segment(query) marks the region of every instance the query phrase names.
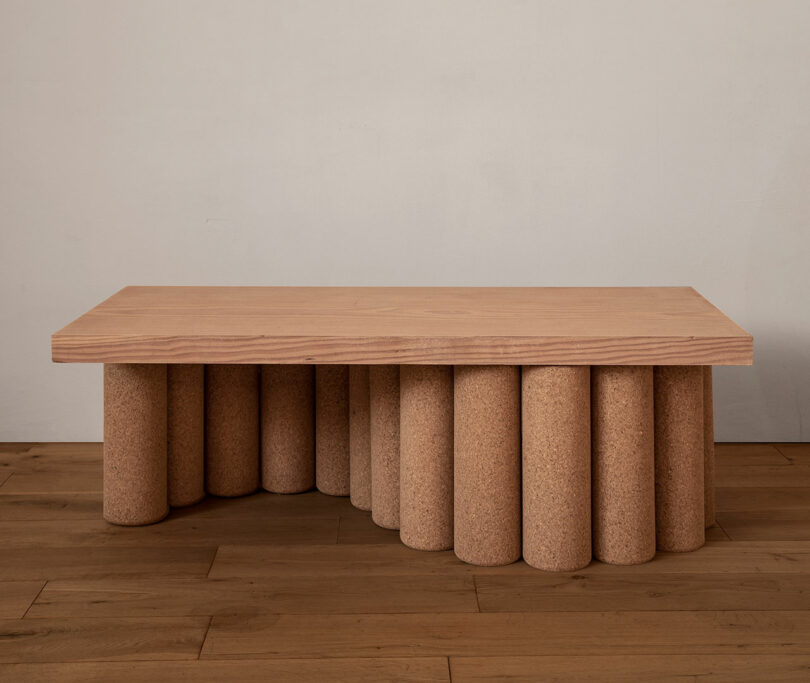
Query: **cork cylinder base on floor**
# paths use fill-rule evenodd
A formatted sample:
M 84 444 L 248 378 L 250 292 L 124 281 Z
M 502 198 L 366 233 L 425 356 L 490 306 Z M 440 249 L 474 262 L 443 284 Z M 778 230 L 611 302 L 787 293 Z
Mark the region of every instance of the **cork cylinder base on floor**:
M 306 491 L 314 487 L 315 473 L 314 375 L 314 367 L 309 365 L 262 365 L 261 369 L 260 388 L 261 439 L 261 484 L 264 489 L 270 492 L 288 494 Z
M 274 493 L 296 493 L 316 486 L 329 495 L 350 495 L 353 506 L 370 511 L 376 525 L 399 530 L 402 543 L 420 550 L 453 550 L 462 561 L 481 566 L 507 565 L 523 556 L 529 565 L 548 571 L 574 571 L 587 565 L 592 557 L 607 563 L 625 565 L 647 562 L 658 550 L 682 552 L 699 548 L 714 517 L 714 465 L 712 379 L 710 366 L 527 366 L 345 365 L 217 365 L 107 364 L 104 368 L 104 518 L 113 524 L 146 525 L 164 518 L 171 506 L 191 505 L 209 494 L 231 497 L 252 494 L 260 485 Z
M 403 365 L 400 370 L 400 538 L 404 544 L 415 549 L 434 551 L 453 548 L 453 366 Z
M 144 525 L 159 521 L 168 514 L 167 469 L 167 376 L 166 364 L 105 364 L 104 369 L 104 436 L 103 459 L 103 516 L 106 521 L 121 525 Z
M 345 496 L 350 495 L 349 399 L 349 367 L 345 365 L 321 365 L 316 367 L 315 417 L 316 421 L 316 485 L 318 490 L 328 495 Z
M 200 364 L 169 364 L 167 368 L 168 492 L 169 504 L 173 507 L 189 506 L 198 502 L 205 496 L 204 467 L 204 424 L 205 412 L 204 389 L 204 366 Z
M 207 492 L 215 496 L 232 497 L 246 495 L 255 492 L 259 484 L 259 384 L 258 365 L 207 365 L 205 380 L 206 423 L 205 428 L 205 476 Z
M 610 564 L 630 565 L 649 561 L 654 556 L 656 548 L 655 525 L 653 370 L 651 366 L 594 366 L 591 371 L 592 431 L 592 494 L 593 554 L 595 558 Z
M 704 495 L 703 367 L 699 366 L 657 366 L 655 370 L 655 489 L 656 509 L 655 513 L 657 546 L 659 550 L 675 552 L 689 551 L 701 547 L 705 541 L 704 508 Z
M 454 373 L 454 552 L 460 559 L 473 565 L 490 566 L 509 564 L 521 556 L 520 397 L 520 368 L 515 366 L 456 366 Z
M 372 520 L 379 526 L 390 529 L 399 529 L 400 525 L 400 396 L 399 365 L 381 365 L 369 367 L 370 409 L 371 487 L 371 505 Z
M 571 571 L 587 566 L 591 560 L 590 369 L 586 366 L 524 366 L 522 372 L 523 558 L 529 565 L 549 571 Z
M 350 501 L 354 507 L 367 511 L 371 511 L 371 463 L 369 366 L 352 364 L 349 368 L 349 411 L 350 485 Z

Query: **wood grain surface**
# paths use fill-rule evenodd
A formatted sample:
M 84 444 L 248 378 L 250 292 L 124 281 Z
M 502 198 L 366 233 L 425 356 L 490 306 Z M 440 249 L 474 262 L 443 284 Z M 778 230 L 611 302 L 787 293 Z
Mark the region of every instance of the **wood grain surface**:
M 156 363 L 480 364 L 750 365 L 753 361 L 753 338 L 690 287 L 495 288 L 353 287 L 126 287 L 52 336 L 52 357 L 55 362 Z

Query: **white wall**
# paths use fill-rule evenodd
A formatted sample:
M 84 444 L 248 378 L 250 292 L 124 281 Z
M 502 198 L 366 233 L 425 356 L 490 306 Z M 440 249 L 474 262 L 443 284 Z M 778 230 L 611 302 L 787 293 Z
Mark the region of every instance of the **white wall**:
M 0 1 L 0 440 L 96 440 L 102 438 L 100 366 L 50 364 L 49 335 L 124 284 L 693 285 L 755 336 L 755 367 L 716 370 L 717 436 L 723 440 L 810 440 L 810 2 L 778 0 L 525 0 L 221 0 Z

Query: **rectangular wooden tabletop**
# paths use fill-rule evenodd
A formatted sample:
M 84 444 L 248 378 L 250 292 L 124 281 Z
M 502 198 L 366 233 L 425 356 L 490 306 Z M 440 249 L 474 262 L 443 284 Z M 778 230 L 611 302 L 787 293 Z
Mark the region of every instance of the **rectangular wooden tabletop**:
M 751 365 L 753 360 L 753 338 L 690 287 L 564 288 L 391 287 L 126 287 L 52 336 L 52 357 L 57 362 L 153 363 L 501 364 L 614 365 Z

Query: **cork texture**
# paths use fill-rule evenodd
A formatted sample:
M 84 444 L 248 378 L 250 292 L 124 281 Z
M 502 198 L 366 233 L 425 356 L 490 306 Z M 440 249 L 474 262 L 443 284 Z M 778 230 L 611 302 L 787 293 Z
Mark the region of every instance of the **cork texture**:
M 699 366 L 657 366 L 655 370 L 655 483 L 657 548 L 664 551 L 679 552 L 693 550 L 702 546 L 705 540 L 704 525 L 704 485 L 703 368 Z
M 167 405 L 168 493 L 170 507 L 182 507 L 197 503 L 205 496 L 204 479 L 204 366 L 199 364 L 169 364 L 167 368 Z
M 350 365 L 349 370 L 349 386 L 350 422 L 349 430 L 350 458 L 350 499 L 353 506 L 362 510 L 371 511 L 371 467 L 369 367 L 362 365 Z
M 586 366 L 524 366 L 522 370 L 522 462 L 523 492 L 523 558 L 530 566 L 550 571 L 572 571 L 587 566 L 591 560 L 590 368 Z
M 304 492 L 314 487 L 315 474 L 314 367 L 310 365 L 262 365 L 260 373 L 260 389 L 261 485 L 267 491 L 286 494 Z
M 715 460 L 714 437 L 713 388 L 712 366 L 703 366 L 703 417 L 704 425 L 703 429 L 704 439 L 704 524 L 707 528 L 712 526 L 716 523 L 715 504 Z
M 347 365 L 320 365 L 315 368 L 316 376 L 316 485 L 319 491 L 329 495 L 346 496 L 350 494 L 349 406 L 349 370 Z
M 591 372 L 592 446 L 592 540 L 594 557 L 606 563 L 625 565 L 643 563 L 653 558 L 656 549 L 655 522 L 653 370 L 651 366 L 593 366 Z
M 108 522 L 121 525 L 142 525 L 157 522 L 168 514 L 167 469 L 167 413 L 166 366 L 161 364 L 104 364 L 104 436 L 103 459 L 103 516 Z
M 400 369 L 400 538 L 404 544 L 415 549 L 434 551 L 452 549 L 453 543 L 453 366 L 403 365 Z
M 520 368 L 516 366 L 456 366 L 454 374 L 454 552 L 460 559 L 471 564 L 485 566 L 503 565 L 516 561 L 521 556 Z
M 390 529 L 399 529 L 400 522 L 400 410 L 399 365 L 376 365 L 369 367 L 370 406 L 371 485 L 372 519 L 378 526 Z
M 259 486 L 259 375 L 257 365 L 207 365 L 205 375 L 205 476 L 207 492 L 215 496 L 231 497 L 252 494 Z

